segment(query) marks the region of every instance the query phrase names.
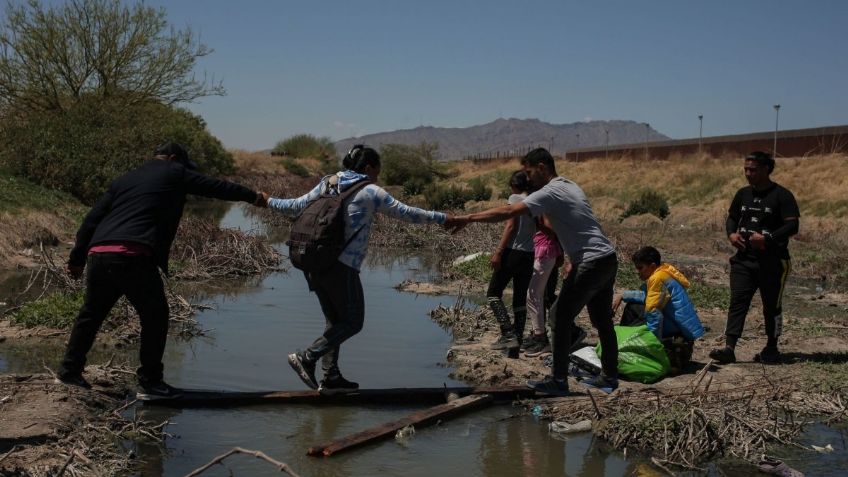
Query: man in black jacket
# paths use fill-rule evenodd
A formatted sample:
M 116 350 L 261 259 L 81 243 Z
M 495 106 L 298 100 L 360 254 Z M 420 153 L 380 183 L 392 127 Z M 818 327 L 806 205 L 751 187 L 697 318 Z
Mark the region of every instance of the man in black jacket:
M 759 289 L 762 299 L 767 345 L 753 357 L 755 361 L 765 363 L 778 363 L 780 359 L 777 343 L 782 331 L 782 298 L 787 277 L 791 268 L 788 248 L 789 238 L 798 233 L 800 212 L 792 192 L 769 179 L 776 163 L 770 154 L 756 150 L 744 159 L 744 173 L 750 185 L 742 188 L 736 194 L 729 208 L 726 226 L 728 240 L 738 251 L 730 260 L 730 289 L 731 297 L 725 334 L 727 346 L 710 351 L 709 356 L 721 364 L 736 362 L 735 348 L 744 328 L 745 319 L 755 292 Z
M 187 194 L 233 201 L 243 201 L 259 206 L 266 206 L 264 195 L 237 184 L 208 177 L 194 171 L 196 167 L 181 145 L 170 142 L 156 148 L 152 160 L 114 180 L 107 191 L 88 213 L 77 233 L 75 245 L 70 254 L 67 273 L 76 278 L 81 277 L 87 262 L 88 266 L 85 301 L 76 319 L 58 375 L 61 382 L 89 389 L 90 385 L 82 376 L 87 354 L 103 321 L 119 298 L 125 295 L 138 313 L 141 325 L 140 348 L 140 366 L 137 371 L 141 399 L 178 397 L 179 391 L 164 382 L 162 360 L 167 336 L 169 311 L 159 268 L 167 274 L 169 253 L 182 215 Z

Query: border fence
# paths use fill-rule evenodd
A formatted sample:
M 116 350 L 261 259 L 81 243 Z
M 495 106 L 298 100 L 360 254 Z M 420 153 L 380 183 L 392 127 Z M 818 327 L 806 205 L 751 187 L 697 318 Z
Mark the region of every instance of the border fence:
M 671 157 L 701 154 L 717 157 L 731 156 L 738 157 L 756 150 L 774 153 L 775 132 L 757 133 L 671 140 L 579 148 L 572 149 L 566 152 L 564 158 L 573 161 L 611 157 L 625 157 L 653 159 L 667 159 Z M 839 153 L 848 153 L 848 125 L 777 131 L 777 157 L 795 157 Z M 488 162 L 520 157 L 530 149 L 525 150 L 515 150 L 468 156 L 464 158 L 477 162 Z

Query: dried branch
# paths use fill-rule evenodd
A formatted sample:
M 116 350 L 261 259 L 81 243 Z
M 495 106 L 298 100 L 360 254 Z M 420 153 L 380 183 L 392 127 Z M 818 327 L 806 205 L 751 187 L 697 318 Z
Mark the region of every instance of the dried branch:
M 284 472 L 293 477 L 298 477 L 300 476 L 285 463 L 276 460 L 259 451 L 246 449 L 239 447 L 235 447 L 229 451 L 215 458 L 205 465 L 189 473 L 184 477 L 193 477 L 199 475 L 213 466 L 222 463 L 223 460 L 232 455 L 238 453 L 252 455 L 252 456 L 266 461 L 276 466 L 280 472 Z

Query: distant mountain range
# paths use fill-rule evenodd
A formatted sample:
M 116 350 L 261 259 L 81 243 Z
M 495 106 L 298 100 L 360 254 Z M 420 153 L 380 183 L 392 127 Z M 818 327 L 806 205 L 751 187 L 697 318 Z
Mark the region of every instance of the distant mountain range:
M 491 123 L 463 128 L 448 128 L 425 126 L 409 129 L 378 133 L 340 140 L 335 143 L 336 150 L 342 157 L 354 144 L 363 143 L 376 148 L 390 143 L 413 145 L 423 142 L 439 143 L 440 160 L 453 160 L 475 155 L 522 154 L 531 148 L 540 146 L 548 148 L 557 156 L 576 148 L 604 146 L 607 142 L 607 130 L 609 145 L 640 143 L 646 141 L 657 141 L 671 139 L 640 122 L 621 120 L 580 122 L 567 124 L 552 124 L 536 119 L 499 118 Z

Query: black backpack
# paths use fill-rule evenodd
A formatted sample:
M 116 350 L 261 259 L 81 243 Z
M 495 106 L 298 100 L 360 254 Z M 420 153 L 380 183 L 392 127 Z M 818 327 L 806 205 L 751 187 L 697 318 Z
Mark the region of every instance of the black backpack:
M 292 223 L 290 237 L 287 243 L 289 247 L 289 257 L 294 267 L 309 273 L 322 272 L 328 270 L 336 261 L 342 252 L 359 231 L 355 232 L 347 242 L 344 237 L 345 200 L 372 182 L 365 180 L 352 186 L 340 194 L 329 194 L 329 187 L 320 197 L 309 203 Z

